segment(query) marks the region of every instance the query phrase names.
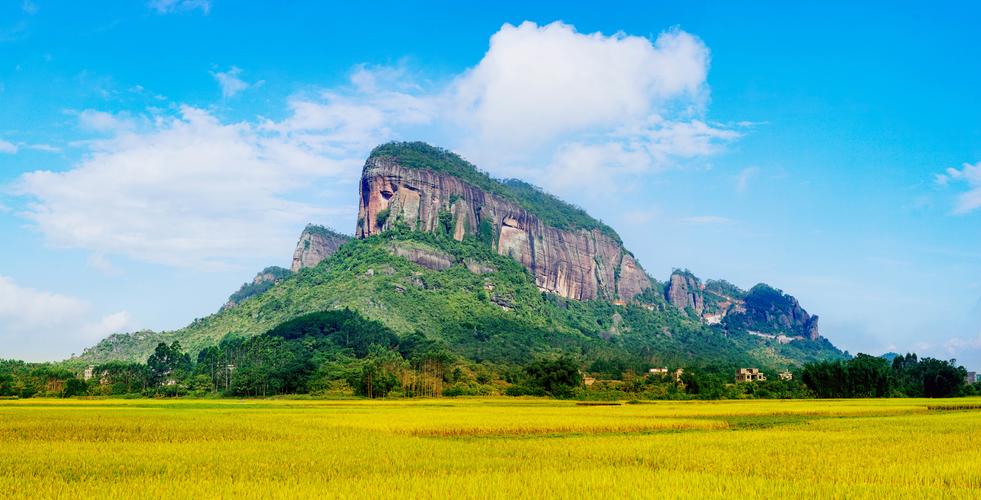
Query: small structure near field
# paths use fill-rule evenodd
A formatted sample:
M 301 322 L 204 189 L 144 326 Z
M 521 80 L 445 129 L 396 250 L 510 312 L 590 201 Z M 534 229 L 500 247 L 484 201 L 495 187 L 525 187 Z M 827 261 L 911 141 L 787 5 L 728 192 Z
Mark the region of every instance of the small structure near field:
M 589 376 L 585 376 L 583 379 L 583 384 L 588 387 L 593 385 L 596 381 L 597 380 L 593 377 Z
M 649 370 L 649 374 L 654 375 L 666 375 L 668 374 L 668 370 L 667 366 L 662 368 L 650 368 Z
M 684 369 L 680 368 L 678 368 L 673 372 L 673 376 L 675 383 L 679 382 L 681 378 L 684 373 Z
M 84 381 L 88 381 L 93 378 L 94 374 L 94 370 L 95 366 L 94 365 L 90 365 L 85 368 L 85 369 L 83 373 L 83 377 Z
M 736 373 L 736 382 L 748 382 L 765 381 L 766 379 L 765 375 L 756 368 L 739 368 Z
M 793 374 L 788 371 L 784 371 L 779 373 L 779 379 L 785 381 L 789 381 L 793 380 Z
M 966 376 L 965 377 L 965 382 L 968 384 L 974 384 L 978 382 L 977 372 L 967 372 Z

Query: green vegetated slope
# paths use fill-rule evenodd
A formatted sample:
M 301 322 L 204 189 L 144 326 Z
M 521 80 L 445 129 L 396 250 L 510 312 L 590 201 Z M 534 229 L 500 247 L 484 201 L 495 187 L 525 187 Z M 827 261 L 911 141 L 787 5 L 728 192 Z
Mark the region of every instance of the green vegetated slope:
M 144 361 L 158 343 L 177 340 L 192 353 L 213 345 L 229 334 L 249 336 L 261 334 L 290 319 L 315 311 L 348 308 L 388 326 L 402 336 L 418 331 L 429 338 L 443 340 L 456 353 L 475 362 L 522 364 L 553 351 L 571 353 L 585 359 L 621 358 L 640 371 L 649 365 L 752 365 L 778 368 L 841 355 L 827 341 L 781 345 L 738 333 L 725 334 L 722 330 L 708 327 L 665 303 L 657 292 L 644 294 L 640 303 L 622 306 L 602 301 L 579 302 L 540 292 L 529 273 L 513 259 L 498 255 L 472 238 L 459 243 L 445 236 L 415 232 L 402 228 L 363 240 L 352 240 L 316 267 L 300 271 L 261 294 L 174 332 L 113 335 L 71 361 L 79 363 L 95 363 L 110 360 Z M 395 255 L 397 249 L 448 256 L 455 264 L 441 271 L 431 270 Z

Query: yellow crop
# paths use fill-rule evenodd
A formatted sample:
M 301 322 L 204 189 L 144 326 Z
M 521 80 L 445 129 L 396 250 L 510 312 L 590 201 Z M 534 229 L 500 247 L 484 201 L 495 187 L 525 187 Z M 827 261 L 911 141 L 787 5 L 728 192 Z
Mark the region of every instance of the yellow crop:
M 415 401 L 49 400 L 0 401 L 0 498 L 385 498 L 398 497 L 455 498 L 981 498 L 981 398 L 944 401 L 908 400 L 664 402 L 613 406 L 580 406 L 575 403 L 532 399 L 443 399 Z

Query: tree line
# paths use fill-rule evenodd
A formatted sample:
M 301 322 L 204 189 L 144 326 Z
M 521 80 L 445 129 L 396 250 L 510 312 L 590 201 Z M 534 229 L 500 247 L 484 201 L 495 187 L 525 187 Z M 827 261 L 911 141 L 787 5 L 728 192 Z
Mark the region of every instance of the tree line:
M 0 397 L 144 396 L 148 397 L 193 396 L 265 397 L 289 394 L 310 394 L 320 396 L 403 397 L 429 397 L 471 395 L 543 396 L 585 399 L 719 399 L 764 398 L 941 397 L 981 394 L 981 384 L 966 385 L 966 370 L 954 361 L 920 358 L 914 354 L 898 355 L 892 360 L 861 354 L 849 359 L 807 363 L 789 380 L 782 380 L 772 372 L 766 381 L 734 384 L 732 366 L 699 366 L 686 368 L 679 376 L 634 372 L 624 360 L 598 358 L 588 365 L 570 355 L 542 356 L 525 365 L 474 363 L 453 353 L 443 341 L 433 340 L 418 332 L 400 338 L 389 328 L 347 309 L 308 314 L 283 323 L 262 335 L 251 337 L 228 335 L 216 345 L 202 349 L 193 360 L 178 342 L 160 343 L 144 363 L 110 362 L 87 368 L 83 374 L 62 365 L 0 360 Z

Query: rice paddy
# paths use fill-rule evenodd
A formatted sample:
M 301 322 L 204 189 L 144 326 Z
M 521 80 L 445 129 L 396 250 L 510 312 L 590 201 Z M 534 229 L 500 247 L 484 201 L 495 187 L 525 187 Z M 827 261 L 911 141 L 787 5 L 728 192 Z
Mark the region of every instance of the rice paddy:
M 503 398 L 417 401 L 211 400 L 0 400 L 0 498 L 203 498 L 382 498 L 389 497 L 526 498 L 531 497 L 610 498 L 981 498 L 981 399 L 909 400 L 662 402 L 600 406 L 561 401 Z

